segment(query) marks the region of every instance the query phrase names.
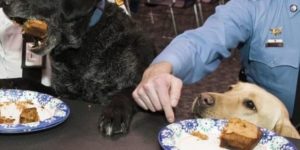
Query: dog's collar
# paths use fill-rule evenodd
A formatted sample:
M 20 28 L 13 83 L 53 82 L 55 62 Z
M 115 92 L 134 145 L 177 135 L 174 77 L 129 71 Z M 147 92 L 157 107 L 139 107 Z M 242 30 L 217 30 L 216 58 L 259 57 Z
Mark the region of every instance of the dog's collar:
M 104 11 L 105 3 L 106 0 L 100 0 L 98 3 L 96 8 L 91 18 L 89 23 L 89 27 L 92 27 L 96 25 L 100 20 Z

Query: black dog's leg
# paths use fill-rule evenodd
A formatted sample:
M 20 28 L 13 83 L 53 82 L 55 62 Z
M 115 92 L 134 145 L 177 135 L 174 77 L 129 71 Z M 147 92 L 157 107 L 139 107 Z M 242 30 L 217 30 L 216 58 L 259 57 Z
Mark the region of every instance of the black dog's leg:
M 128 89 L 124 89 L 110 98 L 110 103 L 102 108 L 102 112 L 99 119 L 98 128 L 102 135 L 107 136 L 123 135 L 127 133 L 129 129 L 131 120 L 133 116 L 139 109 L 137 105 L 133 99 L 131 95 L 133 88 L 126 88 Z

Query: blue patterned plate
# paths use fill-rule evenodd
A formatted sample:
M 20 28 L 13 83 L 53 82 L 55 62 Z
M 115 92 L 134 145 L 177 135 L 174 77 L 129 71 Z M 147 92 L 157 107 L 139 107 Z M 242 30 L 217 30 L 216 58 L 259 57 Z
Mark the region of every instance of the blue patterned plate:
M 45 94 L 37 92 L 11 89 L 0 89 L 0 115 L 3 117 L 14 119 L 14 122 L 9 124 L 0 124 L 0 133 L 11 134 L 18 133 L 22 133 L 33 132 L 42 130 L 54 127 L 65 121 L 68 117 L 70 113 L 70 109 L 64 102 L 52 96 Z M 24 108 L 26 104 L 26 108 L 34 107 L 38 109 L 37 110 L 39 117 L 39 122 L 25 123 L 23 124 L 19 123 L 19 117 L 23 106 Z
M 184 150 L 199 149 L 212 150 L 225 149 L 220 147 L 219 146 L 220 142 L 219 138 L 222 128 L 227 124 L 227 120 L 209 119 L 191 119 L 189 120 L 185 120 L 175 123 L 169 125 L 163 128 L 159 133 L 158 139 L 161 145 L 164 150 Z M 261 139 L 257 145 L 253 150 L 297 150 L 294 144 L 289 141 L 285 138 L 276 134 L 273 132 L 263 128 L 260 128 L 263 134 Z M 191 133 L 197 131 L 206 135 L 207 135 L 209 140 L 201 140 L 196 137 L 191 135 Z

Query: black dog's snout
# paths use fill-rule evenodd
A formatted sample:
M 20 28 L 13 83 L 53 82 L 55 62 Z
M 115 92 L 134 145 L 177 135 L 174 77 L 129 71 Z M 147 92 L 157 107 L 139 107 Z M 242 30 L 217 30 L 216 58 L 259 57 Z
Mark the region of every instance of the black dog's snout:
M 215 100 L 214 97 L 213 97 L 209 94 L 205 93 L 201 93 L 198 99 L 199 106 L 200 105 L 209 107 L 214 105 L 215 104 Z

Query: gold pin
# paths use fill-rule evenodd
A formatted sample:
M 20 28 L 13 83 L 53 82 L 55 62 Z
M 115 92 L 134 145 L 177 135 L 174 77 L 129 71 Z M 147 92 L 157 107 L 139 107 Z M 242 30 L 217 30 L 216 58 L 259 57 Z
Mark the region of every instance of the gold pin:
M 276 28 L 272 28 L 270 29 L 271 33 L 275 36 L 277 36 L 281 34 L 282 34 L 282 27 L 278 27 Z
M 124 5 L 124 0 L 115 0 L 115 3 L 119 6 Z
M 282 47 L 284 46 L 284 42 L 283 39 L 280 38 L 280 36 L 282 33 L 282 27 L 274 27 L 276 28 L 271 28 L 270 31 L 273 36 L 274 37 L 272 37 L 266 41 L 265 46 L 268 47 Z

